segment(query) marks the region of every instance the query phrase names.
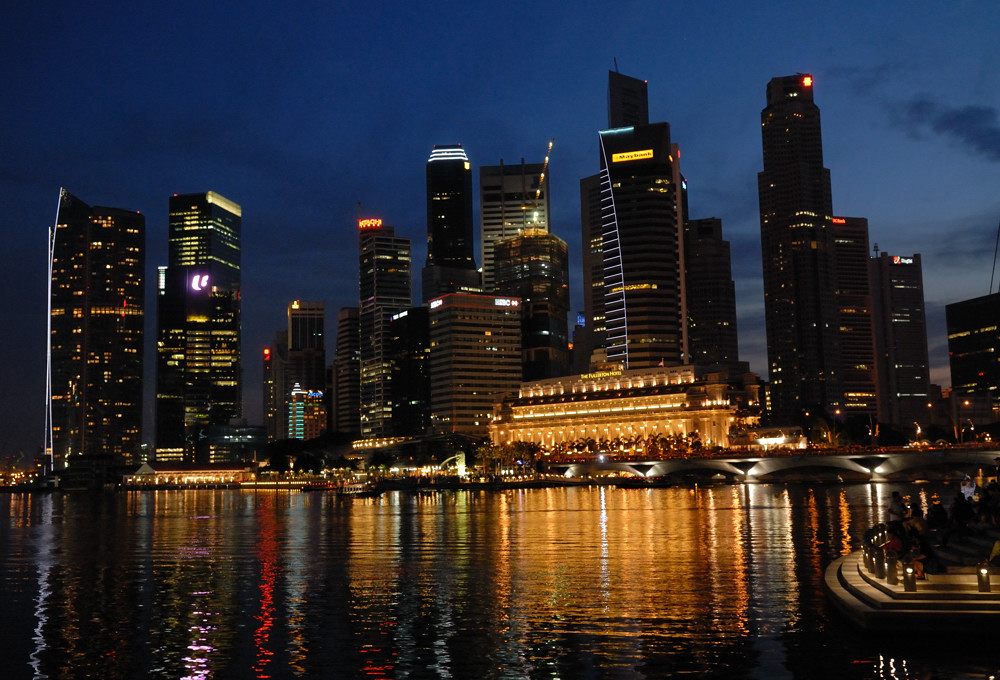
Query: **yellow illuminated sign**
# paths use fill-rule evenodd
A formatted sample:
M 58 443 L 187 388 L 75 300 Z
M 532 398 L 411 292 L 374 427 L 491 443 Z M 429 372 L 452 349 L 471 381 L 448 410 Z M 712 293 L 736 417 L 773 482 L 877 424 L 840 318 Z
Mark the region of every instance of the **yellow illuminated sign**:
M 630 161 L 653 158 L 654 153 L 652 149 L 646 149 L 644 150 L 639 150 L 612 154 L 612 161 L 613 163 Z

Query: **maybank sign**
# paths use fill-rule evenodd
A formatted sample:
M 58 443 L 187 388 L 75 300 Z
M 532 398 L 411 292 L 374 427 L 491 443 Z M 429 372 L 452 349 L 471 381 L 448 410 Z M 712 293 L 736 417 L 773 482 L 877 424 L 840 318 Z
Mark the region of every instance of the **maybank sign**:
M 654 153 L 653 149 L 645 149 L 643 150 L 639 150 L 612 154 L 612 162 L 614 163 L 632 161 L 653 158 Z

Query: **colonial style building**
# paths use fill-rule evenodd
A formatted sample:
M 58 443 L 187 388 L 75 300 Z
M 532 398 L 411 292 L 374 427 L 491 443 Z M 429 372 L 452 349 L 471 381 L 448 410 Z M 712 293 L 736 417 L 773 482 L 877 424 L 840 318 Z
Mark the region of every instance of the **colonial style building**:
M 756 424 L 759 401 L 756 381 L 749 373 L 741 383 L 730 382 L 726 372 L 688 365 L 625 370 L 618 368 L 591 373 L 523 383 L 518 394 L 497 405 L 490 431 L 493 442 L 500 445 L 521 441 L 539 443 L 544 450 L 556 450 L 574 442 L 595 441 L 641 443 L 660 436 L 671 437 L 680 436 L 709 448 L 729 446 L 731 430 Z

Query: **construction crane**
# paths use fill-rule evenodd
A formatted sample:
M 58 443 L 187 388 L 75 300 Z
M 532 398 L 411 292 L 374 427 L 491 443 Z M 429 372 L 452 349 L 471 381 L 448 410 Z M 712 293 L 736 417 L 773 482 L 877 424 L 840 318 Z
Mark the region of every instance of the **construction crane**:
M 535 206 L 537 207 L 538 200 L 539 200 L 548 166 L 550 157 L 554 142 L 554 138 L 549 140 L 547 149 L 545 155 L 543 166 L 539 179 L 538 190 L 537 188 L 535 199 Z

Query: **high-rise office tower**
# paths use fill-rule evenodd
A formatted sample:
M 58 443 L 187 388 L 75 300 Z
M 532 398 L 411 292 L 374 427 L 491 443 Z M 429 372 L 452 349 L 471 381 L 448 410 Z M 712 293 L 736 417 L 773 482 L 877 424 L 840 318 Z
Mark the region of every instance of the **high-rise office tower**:
M 878 415 L 878 398 L 879 394 L 878 373 L 875 351 L 875 335 L 870 275 L 868 225 L 867 219 L 854 217 L 832 217 L 831 221 L 836 267 L 836 293 L 839 316 L 839 342 L 842 365 L 840 373 L 844 394 L 841 411 L 841 417 L 860 416 L 872 419 Z
M 606 360 L 632 368 L 688 363 L 687 348 L 682 231 L 684 222 L 682 187 L 677 148 L 671 144 L 668 123 L 658 123 L 600 131 L 603 290 Z
M 360 343 L 360 401 L 361 435 L 366 438 L 386 436 L 391 431 L 392 405 L 390 388 L 391 368 L 387 354 L 388 326 L 392 316 L 411 307 L 411 243 L 409 239 L 396 236 L 393 227 L 384 224 L 380 218 L 359 219 L 359 288 L 360 294 L 359 317 Z
M 389 325 L 387 357 L 391 366 L 390 390 L 393 407 L 393 417 L 389 433 L 394 436 L 409 437 L 423 435 L 430 431 L 431 413 L 429 365 L 430 344 L 428 307 L 422 306 L 402 311 L 392 317 Z
M 842 404 L 841 362 L 838 335 L 839 309 L 835 293 L 837 281 L 833 238 L 831 232 L 832 203 L 829 172 L 823 165 L 820 113 L 813 100 L 813 79 L 809 74 L 772 78 L 767 87 L 767 105 L 762 111 L 763 170 L 758 175 L 766 328 L 772 411 L 780 417 L 789 417 L 803 408 L 822 408 L 832 414 Z
M 722 221 L 717 218 L 688 220 L 684 230 L 685 270 L 687 297 L 687 317 L 690 363 L 727 371 L 732 376 L 747 372 L 749 367 L 739 361 L 735 289 L 731 271 L 730 243 L 722 238 Z
M 520 299 L 472 294 L 450 294 L 429 301 L 430 375 L 433 430 L 439 433 L 458 432 L 475 436 L 486 436 L 492 417 L 493 407 L 505 395 L 517 392 L 521 381 L 521 348 Z
M 544 163 L 526 164 L 522 158 L 520 165 L 508 165 L 484 166 L 480 168 L 480 238 L 483 289 L 492 292 L 495 280 L 496 261 L 494 251 L 498 242 L 504 239 L 512 238 L 530 229 L 545 232 L 549 231 L 549 180 Z
M 599 133 L 601 174 L 581 180 L 581 199 L 585 330 L 578 337 L 580 347 L 574 347 L 576 370 L 606 362 L 623 364 L 628 368 L 686 363 L 688 359 L 685 317 L 684 267 L 682 241 L 685 207 L 683 184 L 676 145 L 671 144 L 668 123 L 649 124 L 645 82 L 610 71 L 608 87 L 608 129 Z
M 336 432 L 354 437 L 360 436 L 360 349 L 359 309 L 355 307 L 340 308 L 338 313 L 336 347 L 331 381 L 332 399 L 332 425 Z
M 893 424 L 898 427 L 908 428 L 914 423 L 927 424 L 932 416 L 928 408 L 931 396 L 925 307 L 920 254 L 904 256 L 881 253 L 878 257 L 870 259 L 877 362 L 879 371 L 879 421 Z
M 568 264 L 568 248 L 565 242 L 553 234 L 540 230 L 529 229 L 518 235 L 498 241 L 495 246 L 496 262 L 495 291 L 497 295 L 521 299 L 521 315 L 522 379 L 526 381 L 544 379 L 566 375 L 569 370 L 569 360 L 567 320 L 569 311 Z
M 141 443 L 142 405 L 144 299 L 145 217 L 135 211 L 88 205 L 66 191 L 61 192 L 56 225 L 51 239 L 49 385 L 47 421 L 47 442 L 56 470 L 72 465 L 83 457 L 91 460 L 104 459 L 108 464 L 137 463 Z
M 267 409 L 267 432 L 274 439 L 287 439 L 290 435 L 287 426 L 290 421 L 288 415 L 292 397 L 292 391 L 295 385 L 312 395 L 326 392 L 325 317 L 325 303 L 294 300 L 288 305 L 286 329 L 278 332 L 269 352 L 269 375 L 265 374 L 273 383 L 272 398 L 273 402 Z
M 158 460 L 181 460 L 206 462 L 207 452 L 197 447 L 209 425 L 226 425 L 242 416 L 241 366 L 241 207 L 230 200 L 212 191 L 204 193 L 171 196 L 169 203 L 168 266 L 160 268 L 158 287 L 158 343 L 156 425 L 156 456 Z
M 449 292 L 481 290 L 481 280 L 473 257 L 474 247 L 473 203 L 471 163 L 461 145 L 435 145 L 426 166 L 427 216 L 427 258 L 422 274 L 422 297 L 424 301 Z
M 624 75 L 616 71 L 609 71 L 608 82 L 608 128 L 617 128 L 649 124 L 647 81 Z
M 974 397 L 988 396 L 994 407 L 1000 406 L 1000 292 L 945 305 L 952 390 L 960 395 Z

